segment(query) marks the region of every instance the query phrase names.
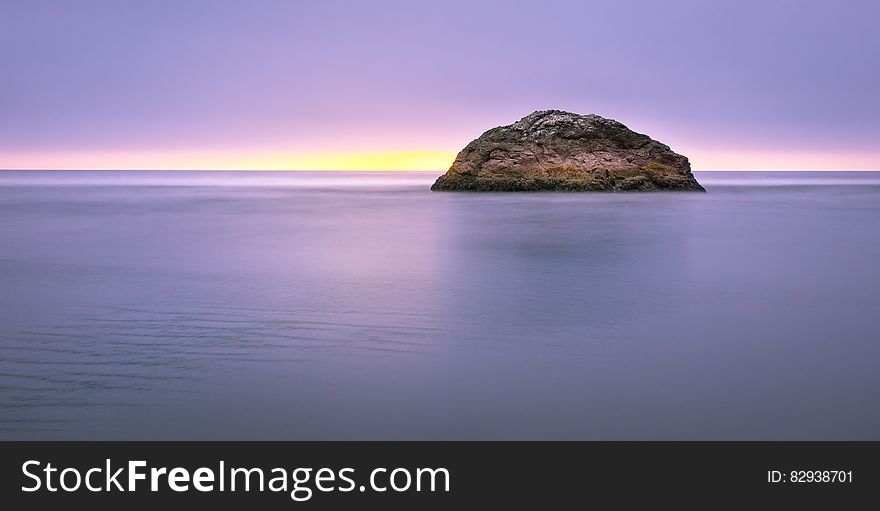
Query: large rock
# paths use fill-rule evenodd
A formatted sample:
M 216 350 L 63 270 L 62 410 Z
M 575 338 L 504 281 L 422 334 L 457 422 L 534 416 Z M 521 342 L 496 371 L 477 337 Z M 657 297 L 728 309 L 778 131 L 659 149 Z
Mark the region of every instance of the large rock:
M 594 115 L 580 115 L 557 110 L 536 111 L 511 125 L 493 128 L 471 142 L 460 152 L 447 172 L 438 178 L 431 189 L 435 191 L 659 191 L 665 190 L 705 191 L 693 176 L 688 159 L 649 137 L 632 131 L 619 122 Z

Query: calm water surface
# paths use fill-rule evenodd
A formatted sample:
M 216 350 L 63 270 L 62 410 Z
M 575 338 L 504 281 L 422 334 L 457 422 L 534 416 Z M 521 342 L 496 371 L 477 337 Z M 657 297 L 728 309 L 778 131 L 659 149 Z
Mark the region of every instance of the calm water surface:
M 5 172 L 0 172 L 0 439 L 19 439 L 880 439 L 880 173 L 697 173 L 708 194 L 434 194 L 427 190 L 437 173 L 85 172 Z

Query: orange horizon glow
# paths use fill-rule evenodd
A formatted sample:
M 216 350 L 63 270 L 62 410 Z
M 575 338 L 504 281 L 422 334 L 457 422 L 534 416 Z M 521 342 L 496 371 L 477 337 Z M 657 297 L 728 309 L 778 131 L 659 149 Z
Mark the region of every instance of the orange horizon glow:
M 411 171 L 420 170 L 443 171 L 449 168 L 457 153 L 451 150 L 408 150 L 290 153 L 278 151 L 89 151 L 0 154 L 0 169 L 9 170 L 274 170 Z M 768 152 L 704 151 L 680 151 L 689 156 L 693 170 L 814 170 L 871 171 L 880 169 L 880 156 L 874 154 L 852 153 Z

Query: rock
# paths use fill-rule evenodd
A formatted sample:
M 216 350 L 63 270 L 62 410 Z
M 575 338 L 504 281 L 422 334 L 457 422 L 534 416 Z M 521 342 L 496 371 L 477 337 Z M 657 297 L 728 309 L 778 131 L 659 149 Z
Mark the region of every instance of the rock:
M 460 152 L 447 172 L 438 178 L 431 189 L 435 191 L 624 191 L 705 191 L 693 176 L 688 159 L 648 136 L 634 132 L 621 123 L 595 115 L 582 115 L 556 110 L 535 112 L 510 125 L 493 128 L 471 142 Z

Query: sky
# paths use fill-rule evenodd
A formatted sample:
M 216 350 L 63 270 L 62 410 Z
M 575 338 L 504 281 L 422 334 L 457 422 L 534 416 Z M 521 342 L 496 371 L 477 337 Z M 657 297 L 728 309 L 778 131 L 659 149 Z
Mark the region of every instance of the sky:
M 460 148 L 489 128 L 513 122 L 533 111 L 552 108 L 611 117 L 674 148 L 700 169 L 880 170 L 880 3 L 874 0 L 800 1 L 528 1 L 231 1 L 159 0 L 89 1 L 0 0 L 0 169 L 446 169 Z

